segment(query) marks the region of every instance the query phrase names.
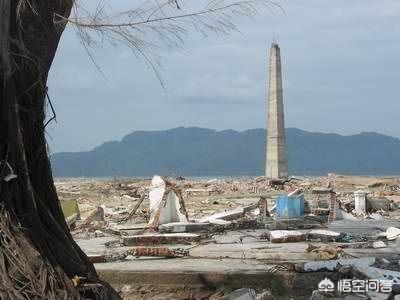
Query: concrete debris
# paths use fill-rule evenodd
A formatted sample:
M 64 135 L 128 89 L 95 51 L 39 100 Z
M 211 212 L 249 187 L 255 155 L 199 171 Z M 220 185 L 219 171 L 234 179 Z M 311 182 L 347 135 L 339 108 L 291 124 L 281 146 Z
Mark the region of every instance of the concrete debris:
M 342 258 L 334 260 L 310 261 L 296 264 L 295 267 L 296 271 L 301 272 L 312 272 L 329 271 L 334 272 L 332 271 L 337 271 L 344 266 L 370 266 L 374 264 L 376 260 L 375 257 L 364 257 L 360 258 Z
M 205 231 L 209 230 L 212 225 L 211 223 L 202 223 L 180 222 L 177 222 L 173 223 L 169 223 L 163 224 L 158 227 L 158 231 L 161 233 L 173 233 L 192 232 Z
M 299 195 L 302 193 L 302 189 L 300 188 L 295 188 L 294 190 L 290 192 L 287 196 L 290 197 L 294 196 Z
M 150 205 L 150 219 L 149 223 L 152 227 L 156 228 L 162 224 L 176 222 L 188 222 L 188 216 L 185 207 L 184 201 L 181 192 L 181 190 L 169 181 L 159 176 L 154 176 L 152 180 L 149 193 Z
M 102 263 L 120 261 L 125 260 L 128 255 L 128 253 L 126 252 L 117 252 L 119 253 L 105 254 L 91 254 L 87 255 L 90 262 L 93 263 Z
M 129 254 L 136 257 L 164 257 L 168 258 L 181 257 L 188 256 L 189 252 L 187 249 L 179 248 L 157 247 L 138 247 L 128 250 Z
M 97 207 L 97 208 L 90 212 L 89 214 L 81 225 L 79 226 L 80 228 L 88 226 L 91 223 L 95 221 L 104 221 L 104 212 L 102 207 Z
M 135 258 L 142 257 L 148 257 L 171 258 L 175 258 L 188 256 L 189 252 L 187 249 L 181 248 L 156 247 L 136 247 L 124 251 L 110 254 L 92 254 L 88 255 L 89 261 L 93 263 L 101 263 L 121 261 L 126 260 L 130 256 L 137 257 Z
M 390 263 L 390 261 L 388 259 L 384 258 L 380 258 L 379 261 L 379 263 L 385 265 L 389 265 Z
M 169 234 L 152 234 L 138 235 L 122 237 L 120 242 L 125 246 L 144 245 L 167 244 L 190 244 L 196 242 L 200 242 L 201 236 L 197 234 L 187 233 L 171 233 Z
M 269 240 L 273 243 L 285 243 L 296 242 L 305 241 L 306 237 L 303 233 L 298 231 L 280 230 L 274 230 L 269 232 Z
M 400 229 L 395 227 L 391 227 L 387 228 L 386 232 L 386 236 L 387 240 L 392 241 L 390 240 L 395 240 L 396 238 L 400 236 Z
M 384 243 L 386 242 L 380 241 L 377 241 L 373 242 L 372 246 L 374 249 L 383 248 L 387 247 L 388 246 Z
M 66 218 L 66 222 L 68 226 L 69 229 L 72 230 L 74 229 L 76 225 L 76 221 L 78 220 L 79 214 L 77 213 L 75 213 Z
M 110 227 L 114 229 L 114 230 L 123 231 L 137 230 L 141 230 L 143 231 L 151 228 L 149 224 L 147 223 L 127 223 L 125 224 L 110 224 L 109 228 Z
M 354 192 L 355 202 L 355 211 L 359 213 L 365 213 L 366 211 L 366 194 L 368 194 L 364 191 L 359 190 Z
M 94 234 L 96 238 L 97 237 L 104 237 L 105 235 L 103 231 L 99 230 L 95 230 Z
M 368 216 L 368 217 L 375 220 L 382 220 L 383 218 L 383 216 L 378 213 L 373 213 Z
M 316 230 L 311 230 L 307 235 L 307 240 L 315 241 L 328 242 L 334 242 L 338 240 L 341 235 L 341 234 L 337 232 L 319 229 L 314 229 Z
M 212 219 L 208 221 L 209 224 L 216 225 L 220 225 L 225 227 L 229 227 L 232 223 L 231 221 L 228 221 L 220 219 Z
M 197 221 L 197 222 L 202 223 L 210 222 L 210 221 L 218 219 L 227 221 L 231 221 L 237 219 L 238 219 L 244 216 L 244 208 L 242 207 L 238 207 L 238 208 L 217 213 L 214 214 L 203 218 Z
M 293 230 L 304 229 L 321 228 L 325 228 L 320 218 L 313 216 L 305 216 L 301 219 L 289 219 L 269 220 L 265 222 L 265 229 L 272 230 Z
M 368 210 L 372 212 L 382 211 L 384 212 L 391 211 L 395 209 L 395 206 L 393 202 L 386 197 L 376 197 L 370 196 L 372 197 L 367 197 L 367 202 L 366 202 Z
M 267 282 L 274 280 L 273 270 L 278 270 L 283 279 L 291 272 L 333 272 L 329 278 L 334 282 L 344 276 L 352 276 L 357 270 L 359 279 L 378 275 L 384 278 L 394 278 L 400 270 L 400 230 L 397 225 L 400 218 L 400 210 L 396 208 L 400 202 L 400 180 L 353 178 L 332 174 L 328 177 L 314 178 L 292 178 L 288 180 L 270 180 L 265 177 L 240 179 L 218 179 L 214 180 L 188 179 L 173 181 L 164 177 L 156 176 L 151 179 L 134 179 L 106 181 L 61 181 L 56 188 L 63 201 L 74 199 L 79 210 L 66 217 L 66 221 L 74 237 L 93 263 L 98 263 L 99 269 L 129 273 L 132 269 L 138 274 L 148 270 L 146 277 L 149 281 L 155 273 L 161 279 L 160 271 L 171 268 L 171 274 L 187 273 L 205 274 L 206 285 L 212 286 L 217 296 L 222 297 L 239 286 L 225 290 L 226 281 L 219 287 L 209 280 L 208 273 L 219 282 L 223 273 L 258 276 Z M 302 197 L 303 203 L 291 214 L 284 210 L 294 207 L 293 197 Z M 323 274 L 315 274 L 313 289 L 317 288 Z M 237 297 L 246 296 L 246 289 L 243 294 L 236 290 L 231 296 Z M 277 267 L 270 271 L 270 266 L 265 267 L 265 262 L 273 262 Z M 165 258 L 174 258 L 173 262 L 164 265 Z M 273 288 L 268 287 L 268 294 L 274 299 Z M 284 206 L 278 199 L 282 196 L 287 200 Z M 210 295 L 205 293 L 199 299 Z
M 99 206 L 103 209 L 104 215 L 105 216 L 111 216 L 115 214 L 113 213 L 115 213 L 113 208 L 105 206 L 106 205 L 101 205 Z

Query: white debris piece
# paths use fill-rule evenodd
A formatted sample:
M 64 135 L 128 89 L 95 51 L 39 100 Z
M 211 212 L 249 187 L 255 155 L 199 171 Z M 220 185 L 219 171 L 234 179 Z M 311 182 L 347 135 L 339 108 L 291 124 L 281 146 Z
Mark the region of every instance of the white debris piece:
M 305 235 L 301 232 L 297 231 L 281 230 L 274 230 L 270 232 L 270 241 L 273 243 L 280 243 L 295 242 L 304 241 L 305 239 Z
M 207 221 L 211 224 L 216 225 L 228 226 L 232 224 L 232 222 L 230 221 L 228 221 L 220 219 L 214 219 Z
M 159 176 L 154 176 L 152 180 L 149 193 L 150 207 L 150 212 L 151 214 L 149 223 L 154 227 L 156 227 L 161 224 L 171 223 L 176 222 L 188 222 L 187 214 L 184 206 L 183 199 L 180 192 L 176 191 L 171 183 Z
M 233 220 L 238 219 L 243 216 L 244 216 L 244 207 L 237 207 L 237 208 L 225 211 L 220 212 L 209 216 L 205 216 L 197 221 L 201 223 L 208 222 L 218 219 L 230 221 Z
M 366 192 L 361 190 L 359 190 L 354 192 L 355 202 L 355 211 L 361 213 L 365 213 L 366 207 Z
M 378 213 L 373 213 L 369 215 L 369 218 L 377 220 L 382 220 L 383 218 L 383 216 Z
M 390 227 L 388 228 L 387 228 L 386 232 L 386 236 L 388 240 L 395 240 L 400 234 L 400 229 L 395 227 Z
M 18 176 L 15 174 L 8 174 L 8 175 L 4 177 L 4 181 L 7 182 L 11 181 L 12 179 L 16 179 Z
M 382 241 L 375 241 L 374 243 L 373 241 L 372 247 L 376 249 L 379 248 L 385 248 L 387 245 Z
M 333 231 L 326 230 L 320 229 L 314 229 L 309 232 L 309 235 L 320 235 L 332 237 L 339 237 L 340 235 L 340 233 Z

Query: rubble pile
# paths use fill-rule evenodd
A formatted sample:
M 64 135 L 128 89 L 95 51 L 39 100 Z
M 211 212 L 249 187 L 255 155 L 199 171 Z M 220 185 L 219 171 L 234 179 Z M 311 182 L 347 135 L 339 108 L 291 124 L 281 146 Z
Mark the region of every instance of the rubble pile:
M 372 257 L 376 259 L 356 268 L 353 263 L 345 270 L 355 268 L 366 278 L 371 278 L 382 271 L 382 279 L 386 271 L 400 272 L 400 224 L 396 223 L 400 216 L 398 205 L 400 198 L 399 184 L 398 180 L 359 178 L 348 183 L 344 177 L 331 174 L 324 178 L 306 178 L 294 177 L 282 183 L 270 182 L 263 177 L 244 179 L 178 180 L 157 176 L 150 179 L 95 182 L 91 181 L 73 182 L 65 181 L 57 183 L 59 195 L 69 214 L 66 219 L 74 237 L 87 253 L 93 263 L 128 262 L 145 257 L 155 259 L 173 259 L 177 261 L 192 259 L 239 259 L 244 262 L 249 260 L 273 265 L 293 261 L 295 272 L 317 272 L 323 270 L 334 272 L 341 270 L 334 262 L 346 260 L 350 261 Z M 75 204 L 65 205 L 69 201 L 75 201 Z M 397 268 L 392 265 L 393 260 L 397 262 Z M 312 261 L 318 264 L 311 268 Z

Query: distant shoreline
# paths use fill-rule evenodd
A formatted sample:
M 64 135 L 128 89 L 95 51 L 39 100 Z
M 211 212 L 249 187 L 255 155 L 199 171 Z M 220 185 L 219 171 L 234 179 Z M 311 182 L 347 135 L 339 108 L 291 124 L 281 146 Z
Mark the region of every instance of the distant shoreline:
M 131 180 L 151 180 L 152 177 L 148 176 L 132 176 L 98 177 L 83 177 L 56 177 L 53 179 L 57 182 L 58 181 L 94 181 L 104 181 L 104 182 L 116 180 L 120 181 Z M 182 177 L 186 180 L 193 181 L 200 180 L 198 181 L 221 180 L 252 180 L 261 176 L 188 176 L 186 177 Z M 387 179 L 395 178 L 399 178 L 400 180 L 400 175 L 349 175 L 335 174 L 335 178 L 357 178 L 355 177 L 364 178 L 373 178 L 382 179 L 389 178 Z M 324 178 L 328 177 L 327 173 L 326 175 L 293 175 L 289 177 L 296 178 Z M 171 178 L 175 178 L 175 176 L 164 175 Z M 156 175 L 161 175 L 159 174 L 153 174 Z

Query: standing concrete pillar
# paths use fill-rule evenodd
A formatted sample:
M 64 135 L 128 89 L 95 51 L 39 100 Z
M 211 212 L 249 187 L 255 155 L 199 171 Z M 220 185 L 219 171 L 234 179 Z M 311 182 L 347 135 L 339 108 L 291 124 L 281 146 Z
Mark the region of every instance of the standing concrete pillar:
M 282 86 L 281 58 L 280 55 L 280 49 L 277 44 L 273 43 L 270 50 L 269 82 L 268 107 L 267 147 L 266 162 L 266 177 L 270 179 L 286 179 L 288 175 L 287 172 L 287 156 L 285 132 Z

